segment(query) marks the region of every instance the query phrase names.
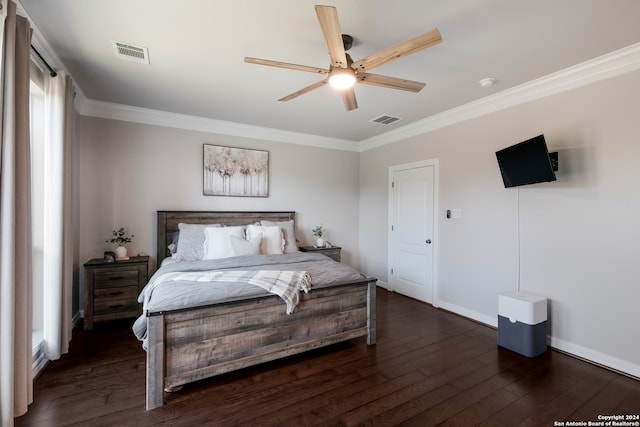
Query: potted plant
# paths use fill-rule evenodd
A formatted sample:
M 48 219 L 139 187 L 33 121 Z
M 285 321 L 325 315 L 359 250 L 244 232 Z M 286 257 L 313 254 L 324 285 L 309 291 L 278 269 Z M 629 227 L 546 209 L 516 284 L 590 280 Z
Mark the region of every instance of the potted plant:
M 131 242 L 134 236 L 132 233 L 129 237 L 126 233 L 124 227 L 120 227 L 119 229 L 113 230 L 110 238 L 105 241 L 117 245 L 115 251 L 117 260 L 123 260 L 128 259 L 127 254 L 127 249 L 124 245 Z
M 322 225 L 318 225 L 312 229 L 312 233 L 316 238 L 316 247 L 323 247 L 325 246 L 325 242 L 323 237 L 324 235 L 324 229 Z

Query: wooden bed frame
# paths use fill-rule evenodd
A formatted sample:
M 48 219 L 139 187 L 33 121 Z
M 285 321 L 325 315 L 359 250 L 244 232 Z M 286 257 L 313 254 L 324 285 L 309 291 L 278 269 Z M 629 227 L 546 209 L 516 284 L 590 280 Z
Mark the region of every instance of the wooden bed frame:
M 147 410 L 162 406 L 164 402 L 164 390 L 202 379 L 366 335 L 368 346 L 376 343 L 376 278 L 369 278 L 314 288 L 307 294 L 301 294 L 300 302 L 293 314 L 286 316 L 282 300 L 275 295 L 234 300 L 207 306 L 168 311 L 146 313 L 148 334 L 146 400 Z M 285 221 L 295 218 L 295 212 L 223 212 L 157 211 L 157 265 L 168 255 L 167 247 L 171 239 L 171 233 L 178 230 L 178 223 L 214 223 L 226 225 L 244 225 L 257 222 L 261 219 Z

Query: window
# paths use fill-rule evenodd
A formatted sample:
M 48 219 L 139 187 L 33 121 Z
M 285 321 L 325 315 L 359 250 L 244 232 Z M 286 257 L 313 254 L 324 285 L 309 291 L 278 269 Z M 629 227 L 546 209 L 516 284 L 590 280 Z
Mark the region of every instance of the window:
M 30 106 L 31 161 L 32 187 L 32 226 L 33 286 L 32 297 L 33 333 L 34 375 L 44 366 L 43 341 L 43 313 L 44 307 L 43 303 L 44 287 L 43 262 L 44 256 L 43 246 L 44 234 L 44 193 L 45 189 L 44 174 L 44 118 L 45 110 L 44 85 L 44 73 L 33 61 L 31 65 Z

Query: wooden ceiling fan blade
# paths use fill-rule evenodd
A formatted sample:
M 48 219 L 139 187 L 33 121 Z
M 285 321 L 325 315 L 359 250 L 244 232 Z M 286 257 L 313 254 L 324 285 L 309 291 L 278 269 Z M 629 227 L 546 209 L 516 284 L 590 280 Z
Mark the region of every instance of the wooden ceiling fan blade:
M 315 73 L 318 74 L 328 74 L 329 70 L 322 68 L 288 63 L 277 61 L 255 58 L 249 57 L 245 57 L 244 60 L 245 63 L 250 63 L 255 64 L 295 70 Z
M 316 5 L 315 8 L 318 19 L 328 48 L 332 67 L 345 68 L 349 66 L 342 38 L 342 33 L 340 27 L 337 11 L 335 7 L 329 6 Z
M 392 77 L 368 73 L 362 74 L 359 79 L 359 83 L 395 89 L 403 90 L 416 93 L 421 91 L 424 87 L 425 83 Z
M 286 96 L 278 100 L 279 101 L 288 101 L 306 93 L 307 93 L 322 86 L 328 82 L 325 78 L 324 80 L 320 81 L 301 89 Z
M 442 42 L 442 38 L 438 29 L 434 29 L 423 34 L 419 35 L 378 52 L 353 63 L 352 68 L 359 72 L 367 71 L 391 61 L 416 52 Z
M 346 110 L 349 111 L 353 110 L 358 108 L 357 99 L 356 101 L 355 91 L 353 87 L 346 89 L 340 91 Z

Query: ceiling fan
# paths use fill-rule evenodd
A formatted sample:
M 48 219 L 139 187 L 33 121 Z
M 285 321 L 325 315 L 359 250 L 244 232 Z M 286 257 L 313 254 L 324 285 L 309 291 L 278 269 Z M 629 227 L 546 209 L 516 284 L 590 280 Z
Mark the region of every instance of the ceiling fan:
M 283 97 L 278 101 L 288 101 L 322 86 L 328 83 L 333 87 L 339 90 L 348 111 L 358 108 L 355 92 L 353 87 L 355 83 L 361 83 L 418 93 L 426 85 L 424 83 L 369 73 L 369 70 L 394 60 L 434 45 L 443 41 L 437 28 L 414 37 L 354 62 L 346 51 L 351 47 L 353 39 L 350 35 L 342 35 L 336 8 L 331 6 L 316 5 L 315 9 L 329 52 L 331 63 L 328 69 L 249 57 L 244 58 L 243 62 L 322 74 L 328 76 L 322 80 Z

